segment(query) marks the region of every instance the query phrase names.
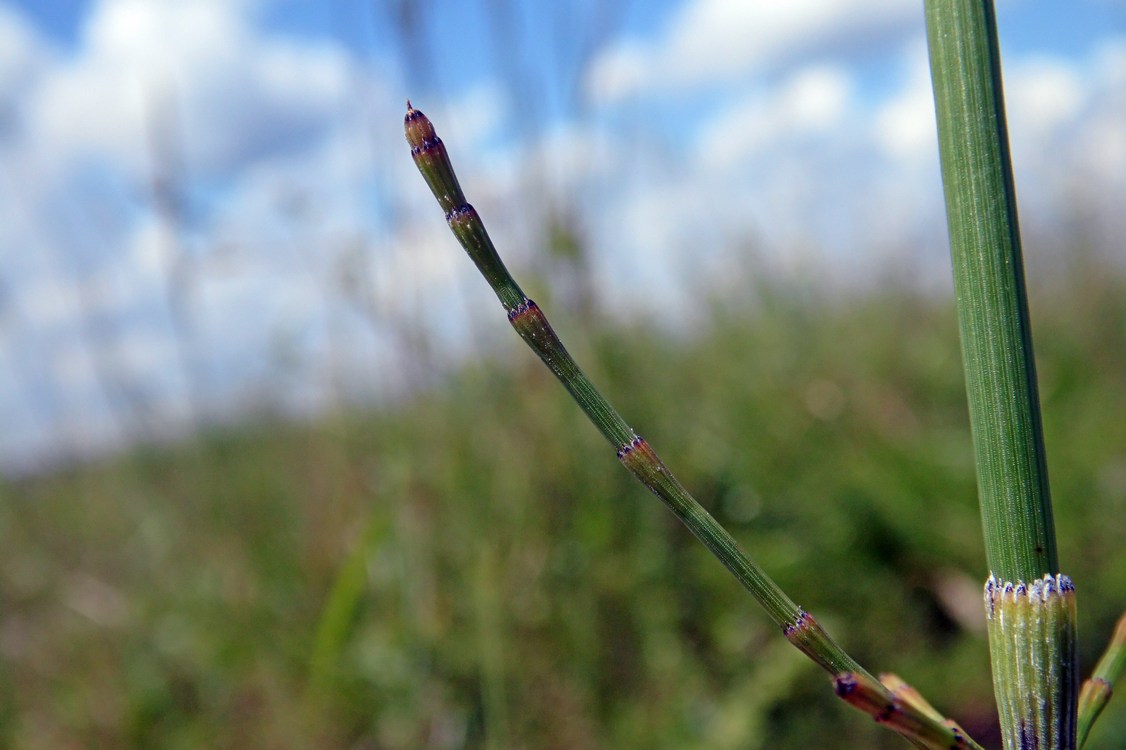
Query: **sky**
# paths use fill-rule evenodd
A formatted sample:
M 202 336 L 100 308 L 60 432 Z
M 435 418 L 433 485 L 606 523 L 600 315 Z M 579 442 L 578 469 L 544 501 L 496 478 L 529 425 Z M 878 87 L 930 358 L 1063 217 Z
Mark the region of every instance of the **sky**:
M 515 273 L 534 297 L 564 300 L 568 280 L 585 279 L 605 312 L 624 317 L 650 316 L 676 329 L 699 321 L 698 295 L 744 295 L 748 270 L 840 289 L 869 289 L 893 277 L 930 290 L 949 290 L 949 271 L 921 2 L 897 0 L 658 0 L 654 2 L 452 0 L 11 0 L 0 3 L 0 421 L 0 471 L 28 471 L 256 413 L 305 415 L 389 399 L 436 381 L 449 366 L 511 346 L 496 301 L 456 245 L 409 159 L 401 124 L 407 98 L 431 117 L 452 154 L 462 183 Z M 1120 254 L 1126 199 L 1126 1 L 1001 0 L 998 9 L 1008 114 L 1028 263 L 1033 272 L 1067 263 L 1067 239 L 1080 230 L 1092 245 Z M 582 274 L 550 251 L 548 226 L 562 227 L 584 247 Z

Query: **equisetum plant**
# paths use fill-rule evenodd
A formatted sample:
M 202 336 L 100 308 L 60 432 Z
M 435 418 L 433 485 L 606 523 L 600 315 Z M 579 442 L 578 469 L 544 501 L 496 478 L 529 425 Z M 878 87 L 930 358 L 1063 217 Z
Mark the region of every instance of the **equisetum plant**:
M 1126 616 L 1091 678 L 1079 691 L 1075 639 L 1075 588 L 1058 564 L 1047 475 L 1002 94 L 994 11 L 990 0 L 926 0 L 925 7 L 964 364 L 990 575 L 985 585 L 985 607 L 995 688 L 1005 750 L 1073 750 L 1080 747 L 1126 664 Z M 921 749 L 981 748 L 957 723 L 938 712 L 919 693 L 896 675 L 873 676 L 854 660 L 745 553 L 731 535 L 692 497 L 644 438 L 635 433 L 577 365 L 536 303 L 527 297 L 503 264 L 477 211 L 467 202 L 443 144 L 429 119 L 408 102 L 404 128 L 414 162 L 436 198 L 453 233 L 499 299 L 512 326 L 563 385 L 616 452 L 619 461 L 672 511 L 756 599 L 790 642 L 830 675 L 837 695 Z

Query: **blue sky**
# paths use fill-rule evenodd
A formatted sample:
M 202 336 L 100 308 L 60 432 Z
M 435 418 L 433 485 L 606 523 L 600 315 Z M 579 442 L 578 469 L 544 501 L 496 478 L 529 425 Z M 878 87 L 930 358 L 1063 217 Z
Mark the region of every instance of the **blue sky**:
M 260 410 L 312 413 L 404 392 L 460 359 L 513 345 L 496 321 L 497 305 L 451 239 L 407 156 L 400 126 L 406 96 L 431 116 L 455 157 L 463 183 L 518 275 L 548 270 L 542 249 L 545 220 L 565 220 L 584 237 L 602 308 L 623 316 L 656 315 L 673 327 L 695 323 L 697 293 L 737 297 L 747 269 L 848 289 L 877 283 L 888 270 L 921 288 L 945 290 L 950 285 L 920 3 L 897 0 L 798 0 L 779 4 L 735 0 L 432 2 L 253 0 L 0 1 L 0 318 L 0 467 L 26 468 L 57 457 L 92 455 L 135 441 L 174 437 L 202 422 Z M 1066 262 L 1064 233 L 1081 205 L 1084 230 L 1097 246 L 1120 249 L 1126 201 L 1126 2 L 1006 0 L 999 9 L 1010 123 L 1030 272 Z

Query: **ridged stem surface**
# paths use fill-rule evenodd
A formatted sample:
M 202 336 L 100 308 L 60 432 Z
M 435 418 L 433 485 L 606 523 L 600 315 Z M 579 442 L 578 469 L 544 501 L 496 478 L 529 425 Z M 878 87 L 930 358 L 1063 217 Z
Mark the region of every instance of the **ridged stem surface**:
M 1010 160 L 993 5 L 987 0 L 926 0 L 927 28 L 958 316 L 987 557 L 992 574 L 1004 580 L 1029 582 L 1059 571 L 1043 439 L 1014 186 Z
M 958 317 L 987 558 L 990 569 L 986 600 L 994 683 L 1006 750 L 1072 750 L 1076 736 L 1075 595 L 1069 579 L 1060 575 L 1047 470 L 1013 178 L 1005 114 L 995 13 L 991 0 L 925 0 L 927 30 Z
M 1075 589 L 1067 576 L 1044 576 L 1030 584 L 1007 582 L 991 577 L 986 585 L 985 600 L 990 650 L 994 655 L 994 684 L 1001 721 L 1004 746 L 1007 750 L 1070 750 L 1076 747 L 1076 698 L 1078 691 L 1078 667 L 1075 640 Z

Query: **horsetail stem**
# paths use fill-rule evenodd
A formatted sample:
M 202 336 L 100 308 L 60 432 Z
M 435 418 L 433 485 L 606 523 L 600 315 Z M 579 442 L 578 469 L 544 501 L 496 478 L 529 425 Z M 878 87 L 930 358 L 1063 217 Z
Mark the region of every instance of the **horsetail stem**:
M 963 360 L 988 564 L 992 575 L 1007 581 L 1031 583 L 1042 576 L 1060 574 L 1046 461 L 1013 174 L 1009 150 L 994 7 L 992 0 L 926 0 L 925 6 L 937 124 Z
M 782 629 L 793 628 L 805 614 L 739 547 L 733 538 L 684 488 L 643 438 L 639 437 L 595 387 L 567 351 L 540 308 L 522 292 L 499 257 L 477 211 L 466 202 L 444 146 L 427 117 L 409 104 L 404 128 L 413 159 L 446 215 L 450 228 L 500 300 L 514 329 L 564 385 L 585 413 L 615 449 L 620 462 L 667 505 L 672 512 L 722 561 Z M 819 639 L 824 663 L 838 666 L 840 671 L 856 671 L 860 667 L 827 638 Z
M 561 342 L 542 310 L 524 294 L 501 260 L 477 211 L 466 201 L 444 145 L 427 117 L 408 102 L 404 126 L 412 157 L 445 214 L 451 230 L 498 297 L 514 329 L 562 383 L 595 426 L 614 447 L 620 462 L 644 485 L 720 560 L 780 627 L 788 640 L 837 680 L 852 680 L 864 686 L 864 701 L 849 700 L 850 691 L 837 693 L 852 705 L 873 715 L 879 721 L 888 706 L 895 706 L 895 720 L 884 724 L 918 747 L 981 748 L 953 725 L 896 697 L 849 656 L 808 613 L 796 604 L 739 546 L 734 539 L 683 486 L 644 439 L 640 438 L 588 379 Z
M 893 676 L 894 690 L 867 675 L 844 673 L 834 678 L 834 686 L 838 696 L 851 705 L 873 716 L 877 722 L 913 740 L 917 746 L 931 750 L 956 750 L 979 747 L 956 723 L 943 719 L 915 690 Z
M 1014 182 L 1007 130 L 994 0 L 925 0 L 926 26 L 963 362 L 987 559 L 990 570 L 986 591 L 989 639 L 994 683 L 1005 750 L 1075 750 L 1077 697 L 1074 588 L 1060 570 L 1048 476 Z

